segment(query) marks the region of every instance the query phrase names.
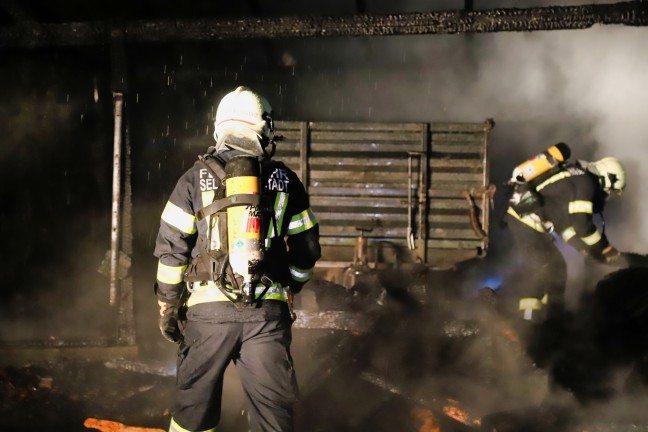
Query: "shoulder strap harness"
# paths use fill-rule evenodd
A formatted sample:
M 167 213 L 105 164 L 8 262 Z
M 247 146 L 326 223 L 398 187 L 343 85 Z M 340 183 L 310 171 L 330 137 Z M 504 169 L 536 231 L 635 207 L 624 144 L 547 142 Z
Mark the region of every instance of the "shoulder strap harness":
M 227 227 L 227 209 L 236 206 L 261 206 L 261 195 L 247 194 L 237 194 L 226 197 L 217 199 L 196 212 L 196 217 L 198 221 L 213 215 L 218 214 L 218 230 L 220 238 L 220 249 L 210 249 L 208 242 L 212 235 L 212 223 L 208 224 L 207 235 L 199 238 L 200 253 L 199 258 L 207 272 L 197 272 L 195 269 L 197 262 L 193 263 L 193 271 L 186 274 L 184 279 L 188 282 L 212 280 L 221 292 L 238 307 L 256 307 L 258 300 L 264 296 L 273 283 L 265 276 L 259 276 L 258 280 L 265 286 L 264 290 L 256 297 L 253 284 L 251 295 L 245 296 L 229 262 Z M 224 185 L 225 175 L 224 166 L 225 162 L 220 158 L 208 153 L 195 162 L 206 168 L 216 181 L 219 186 Z M 273 223 L 277 223 L 272 216 Z

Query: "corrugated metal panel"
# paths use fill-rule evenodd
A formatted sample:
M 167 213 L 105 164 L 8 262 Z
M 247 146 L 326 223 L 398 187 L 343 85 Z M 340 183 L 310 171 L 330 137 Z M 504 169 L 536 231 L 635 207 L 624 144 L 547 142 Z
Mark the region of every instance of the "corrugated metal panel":
M 475 228 L 475 221 L 486 233 L 488 229 L 488 197 L 478 194 L 488 186 L 486 154 L 487 137 L 493 123 L 375 123 L 277 122 L 277 132 L 285 137 L 277 146 L 276 156 L 298 173 L 305 184 L 311 197 L 311 205 L 319 220 L 325 261 L 352 261 L 355 240 L 361 229 L 368 230 L 370 261 L 405 262 L 423 261 L 432 266 L 446 266 L 483 254 L 488 242 Z M 412 233 L 416 248 L 412 251 L 408 246 L 408 233 Z M 479 221 L 471 211 L 471 201 L 477 205 Z

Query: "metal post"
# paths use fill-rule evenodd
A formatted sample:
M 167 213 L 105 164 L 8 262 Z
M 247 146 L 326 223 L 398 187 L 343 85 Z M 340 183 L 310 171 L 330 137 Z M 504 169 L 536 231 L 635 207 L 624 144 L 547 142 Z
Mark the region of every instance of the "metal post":
M 482 199 L 481 225 L 486 236 L 482 247 L 487 250 L 489 241 L 488 234 L 490 220 L 490 213 L 494 192 L 493 186 L 489 185 L 490 177 L 490 168 L 488 150 L 488 139 L 490 132 L 494 126 L 494 121 L 491 119 L 487 119 L 484 123 L 483 148 L 483 172 L 482 185 L 484 192 Z
M 117 305 L 118 278 L 120 241 L 121 187 L 121 160 L 122 138 L 123 93 L 113 92 L 114 114 L 114 140 L 113 163 L 112 213 L 110 276 L 110 287 L 109 304 L 113 306 Z
M 308 168 L 308 160 L 309 138 L 309 122 L 300 122 L 300 145 L 299 149 L 300 155 L 300 179 L 307 191 L 309 187 Z
M 421 262 L 427 264 L 428 252 L 428 198 L 429 194 L 428 187 L 429 182 L 428 180 L 429 146 L 428 142 L 430 137 L 429 128 L 427 123 L 421 125 L 421 152 L 419 166 L 419 229 L 419 236 L 418 240 L 419 256 Z
M 425 225 L 423 221 L 423 208 L 421 201 L 422 174 L 421 173 L 424 155 L 423 153 L 410 151 L 408 154 L 409 158 L 408 163 L 408 217 L 407 240 L 409 250 L 416 251 L 418 248 L 417 260 L 423 260 L 421 249 L 423 247 L 419 239 L 424 238 L 422 229 Z M 413 212 L 414 202 L 413 198 L 414 190 L 416 190 L 417 199 L 418 221 L 417 229 L 418 233 L 416 237 L 414 233 L 414 219 Z M 416 184 L 414 184 L 413 173 L 413 159 L 416 158 L 418 171 L 417 175 Z M 419 238 L 418 247 L 416 243 L 415 237 Z

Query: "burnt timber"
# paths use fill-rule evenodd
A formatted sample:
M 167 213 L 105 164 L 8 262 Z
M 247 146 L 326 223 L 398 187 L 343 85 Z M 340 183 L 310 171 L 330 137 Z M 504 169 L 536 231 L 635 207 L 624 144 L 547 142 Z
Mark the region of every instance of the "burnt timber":
M 0 28 L 0 47 L 86 46 L 107 43 L 111 36 L 123 34 L 126 42 L 146 42 L 183 41 L 206 42 L 233 39 L 269 39 L 319 37 L 345 37 L 510 32 L 586 29 L 596 25 L 648 26 L 648 1 L 636 0 L 625 2 L 571 6 L 556 6 L 525 8 L 503 8 L 483 10 L 456 10 L 384 15 L 324 16 L 254 17 L 166 20 L 136 20 L 117 25 L 113 22 L 102 21 L 55 23 L 24 21 Z

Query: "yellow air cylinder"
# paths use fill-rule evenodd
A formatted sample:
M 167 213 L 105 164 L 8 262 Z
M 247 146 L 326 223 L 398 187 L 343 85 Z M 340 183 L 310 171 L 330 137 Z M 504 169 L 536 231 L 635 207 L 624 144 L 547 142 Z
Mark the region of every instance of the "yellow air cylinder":
M 227 208 L 227 214 L 229 261 L 234 273 L 243 277 L 244 283 L 249 284 L 251 281 L 258 264 L 263 258 L 263 251 L 261 235 L 261 208 L 257 205 L 241 205 Z M 259 177 L 260 173 L 258 160 L 254 157 L 246 156 L 236 156 L 227 162 L 225 169 L 226 176 L 225 181 L 226 198 L 236 195 L 259 195 Z
M 529 159 L 515 168 L 513 172 L 513 178 L 522 181 L 530 181 L 547 172 L 564 162 L 570 157 L 571 152 L 569 147 L 564 143 L 558 143 L 539 154 Z

